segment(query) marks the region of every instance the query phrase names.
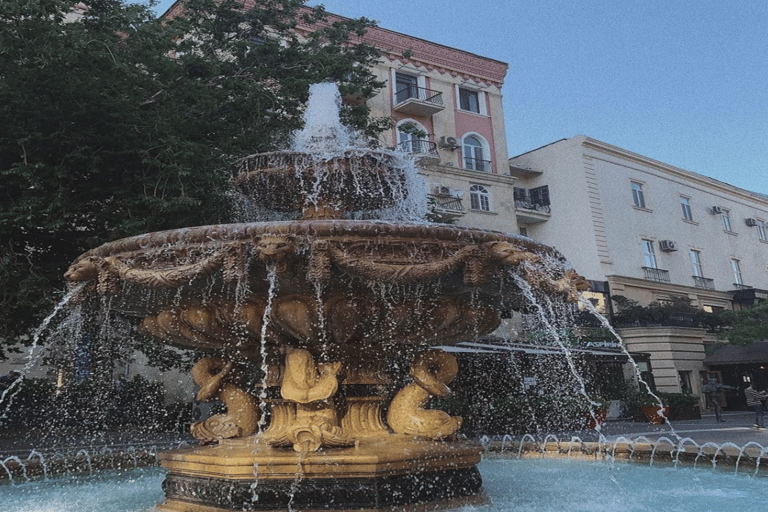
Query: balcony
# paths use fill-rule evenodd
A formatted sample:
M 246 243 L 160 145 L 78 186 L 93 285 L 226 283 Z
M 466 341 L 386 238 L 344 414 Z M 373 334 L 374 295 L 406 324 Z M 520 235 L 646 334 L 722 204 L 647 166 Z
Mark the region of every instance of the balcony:
M 646 267 L 642 267 L 644 274 L 644 278 L 647 280 L 659 282 L 670 283 L 669 271 L 656 268 Z
M 463 214 L 466 210 L 463 207 L 462 198 L 451 195 L 441 194 L 430 194 L 429 196 L 434 202 L 436 209 L 446 212 Z
M 463 168 L 467 170 L 471 170 L 481 172 L 492 173 L 492 162 L 488 160 L 483 160 L 474 158 L 464 157 L 464 164 Z
M 436 144 L 425 140 L 407 140 L 397 145 L 397 149 L 401 151 L 409 154 L 418 162 L 425 164 L 439 164 L 440 160 Z
M 768 290 L 760 289 L 749 286 L 746 286 L 742 284 L 734 284 L 734 289 L 728 292 L 733 296 L 733 302 L 739 304 L 743 307 L 750 307 L 762 301 L 768 300 Z
M 713 279 L 706 278 L 699 276 L 692 276 L 693 278 L 695 287 L 698 288 L 708 290 L 714 290 L 715 288 Z
M 551 209 L 549 205 L 543 205 L 537 204 L 524 200 L 515 200 L 515 210 L 518 224 L 528 224 L 544 222 L 548 220 L 551 216 Z
M 395 100 L 394 111 L 419 117 L 429 117 L 445 109 L 442 97 L 442 93 L 435 91 L 415 86 L 407 86 L 395 92 Z

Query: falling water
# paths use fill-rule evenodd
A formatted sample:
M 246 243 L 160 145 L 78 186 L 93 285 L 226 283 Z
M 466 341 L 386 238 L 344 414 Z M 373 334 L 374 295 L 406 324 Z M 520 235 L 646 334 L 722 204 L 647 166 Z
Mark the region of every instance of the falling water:
M 311 154 L 314 158 L 322 160 L 329 160 L 343 155 L 345 151 L 355 147 L 355 138 L 350 130 L 340 122 L 341 98 L 337 86 L 332 83 L 311 84 L 309 94 L 309 100 L 304 115 L 304 128 L 294 133 L 293 150 Z
M 621 337 L 610 324 L 605 316 L 598 312 L 594 305 L 581 294 L 579 303 L 596 318 L 601 322 L 602 327 L 608 330 L 611 334 L 618 341 L 623 353 L 628 359 L 632 366 L 637 382 L 643 386 L 648 394 L 652 396 L 659 408 L 657 412 L 664 419 L 665 423 L 669 425 L 672 435 L 680 438 L 663 412 L 664 407 L 661 399 L 653 391 L 650 386 L 642 377 L 639 367 L 627 349 Z
M 32 342 L 27 354 L 27 362 L 21 372 L 21 375 L 7 388 L 0 395 L 0 421 L 6 418 L 13 399 L 12 391 L 18 386 L 24 377 L 37 363 L 42 353 L 41 351 L 37 351 L 41 337 L 46 331 L 51 322 L 69 303 L 85 287 L 86 283 L 81 283 L 71 288 L 69 292 L 65 295 L 52 311 L 41 323 L 34 332 L 32 338 Z

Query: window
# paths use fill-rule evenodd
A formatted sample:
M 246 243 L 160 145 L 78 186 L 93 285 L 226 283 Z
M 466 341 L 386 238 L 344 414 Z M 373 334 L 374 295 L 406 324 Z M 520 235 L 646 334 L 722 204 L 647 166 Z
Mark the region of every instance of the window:
M 731 259 L 731 266 L 734 278 L 734 284 L 739 285 L 743 285 L 742 275 L 740 268 L 740 260 L 733 258 L 735 259 Z
M 678 371 L 679 381 L 682 394 L 683 393 L 688 394 L 692 393 L 691 376 L 692 371 Z
M 653 244 L 653 241 L 644 239 L 642 241 L 643 249 L 643 253 L 646 267 L 654 269 L 658 268 Z
M 418 98 L 418 77 L 409 75 L 403 73 L 395 72 L 395 79 L 396 103 L 400 103 L 410 98 Z
M 469 111 L 477 113 L 480 113 L 480 108 L 479 95 L 477 91 L 469 90 L 470 89 L 459 88 L 459 104 L 461 110 Z
M 727 210 L 723 210 L 720 214 L 722 224 L 725 231 L 732 232 L 732 228 L 730 216 L 730 212 Z
M 697 277 L 703 277 L 703 272 L 700 255 L 700 251 L 696 250 L 690 250 L 689 255 L 690 253 L 690 258 L 693 270 L 693 275 Z
M 684 220 L 693 222 L 692 212 L 690 204 L 690 198 L 682 196 L 680 196 L 680 202 L 682 210 L 683 218 Z
M 422 137 L 426 134 L 426 130 L 419 124 L 414 121 L 408 120 L 398 125 L 398 141 L 400 149 L 408 153 L 429 153 L 429 142 Z
M 470 188 L 470 208 L 473 210 L 490 212 L 489 197 L 489 193 L 486 187 L 479 185 L 472 185 Z
M 643 190 L 643 185 L 640 183 L 632 181 L 631 184 L 634 206 L 636 207 L 645 209 L 646 207 Z
M 473 135 L 471 135 L 464 138 L 463 143 L 463 150 L 464 168 L 470 170 L 475 170 L 483 172 L 490 172 L 490 162 L 485 160 L 484 159 L 484 150 L 483 145 L 479 138 Z
M 543 186 L 530 189 L 529 193 L 530 195 L 530 200 L 534 205 L 543 206 L 550 206 L 550 200 L 548 186 Z
M 758 219 L 756 226 L 759 238 L 760 241 L 764 242 L 768 241 L 768 238 L 766 238 L 766 234 L 765 223 L 763 220 Z

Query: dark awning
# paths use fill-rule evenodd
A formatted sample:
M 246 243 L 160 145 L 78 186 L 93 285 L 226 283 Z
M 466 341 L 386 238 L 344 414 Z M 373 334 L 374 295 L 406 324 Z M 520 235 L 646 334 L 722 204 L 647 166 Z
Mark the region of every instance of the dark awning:
M 768 363 L 768 341 L 757 341 L 748 346 L 726 345 L 720 347 L 714 351 L 704 359 L 704 364 L 709 366 L 716 365 L 755 364 Z
M 486 343 L 481 340 L 477 342 L 463 342 L 450 346 L 443 346 L 439 347 L 447 352 L 460 353 L 507 353 L 514 352 L 530 354 L 547 355 L 555 355 L 560 356 L 564 355 L 564 350 L 556 346 L 547 346 L 510 342 L 506 342 Z M 568 352 L 573 355 L 586 356 L 596 358 L 613 360 L 623 363 L 628 361 L 627 355 L 623 352 L 617 349 L 607 348 L 577 348 L 569 347 Z

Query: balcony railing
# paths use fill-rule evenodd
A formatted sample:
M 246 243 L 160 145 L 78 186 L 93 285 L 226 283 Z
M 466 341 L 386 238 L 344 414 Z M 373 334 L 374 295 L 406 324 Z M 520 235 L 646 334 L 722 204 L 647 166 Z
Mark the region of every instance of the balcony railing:
M 474 158 L 464 157 L 464 169 L 490 173 L 492 169 L 491 165 L 492 162 L 488 160 L 483 160 Z
M 432 194 L 431 197 L 433 198 L 435 206 L 439 209 L 457 213 L 462 213 L 466 210 L 464 210 L 461 198 L 455 196 L 444 194 Z
M 395 95 L 396 100 L 396 104 L 402 103 L 409 99 L 414 99 L 438 105 L 443 105 L 442 93 L 424 88 L 413 86 L 407 86 L 402 89 L 398 90 Z
M 415 155 L 425 155 L 438 156 L 437 146 L 435 143 L 424 140 L 408 140 L 400 143 L 397 147 L 404 152 Z
M 442 97 L 443 93 L 411 85 L 396 91 L 394 109 L 397 111 L 423 117 L 430 116 L 441 111 L 445 108 Z
M 734 289 L 745 290 L 753 288 L 753 286 L 749 285 L 742 284 L 738 283 L 734 283 L 733 285 Z
M 530 210 L 549 214 L 551 211 L 551 207 L 548 205 L 541 205 L 533 203 L 529 201 L 519 200 L 515 200 L 515 208 Z
M 695 287 L 708 290 L 714 290 L 715 288 L 713 279 L 706 278 L 699 276 L 692 276 L 693 278 Z
M 665 270 L 648 267 L 642 267 L 645 275 L 645 279 L 653 281 L 670 283 L 669 271 Z

